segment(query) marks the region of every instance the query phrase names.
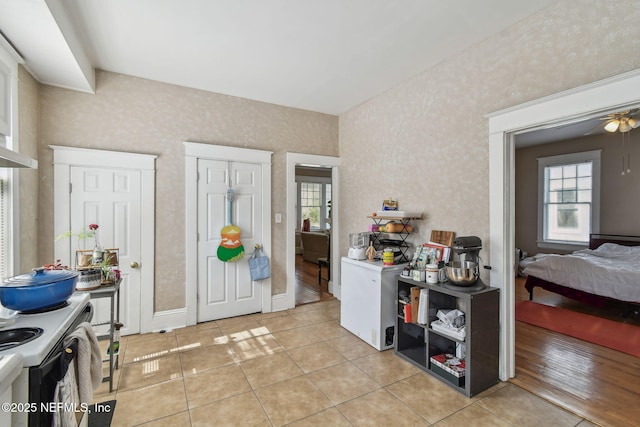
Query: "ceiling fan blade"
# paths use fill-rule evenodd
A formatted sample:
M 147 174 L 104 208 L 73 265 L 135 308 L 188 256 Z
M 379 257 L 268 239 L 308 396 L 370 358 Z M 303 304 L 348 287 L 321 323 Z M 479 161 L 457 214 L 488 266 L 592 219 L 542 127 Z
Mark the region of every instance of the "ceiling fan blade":
M 602 122 L 604 123 L 600 123 L 585 133 L 583 134 L 586 136 L 597 133 L 601 133 L 601 131 L 608 122 Z

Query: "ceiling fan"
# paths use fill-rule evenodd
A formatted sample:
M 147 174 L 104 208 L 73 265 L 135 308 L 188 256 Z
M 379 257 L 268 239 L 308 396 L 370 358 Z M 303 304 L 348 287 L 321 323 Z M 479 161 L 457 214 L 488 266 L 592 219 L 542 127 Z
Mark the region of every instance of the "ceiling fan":
M 627 132 L 640 126 L 640 108 L 635 110 L 629 110 L 610 114 L 600 120 L 606 120 L 604 123 L 604 130 L 611 132 L 615 132 L 617 131 L 623 133 Z

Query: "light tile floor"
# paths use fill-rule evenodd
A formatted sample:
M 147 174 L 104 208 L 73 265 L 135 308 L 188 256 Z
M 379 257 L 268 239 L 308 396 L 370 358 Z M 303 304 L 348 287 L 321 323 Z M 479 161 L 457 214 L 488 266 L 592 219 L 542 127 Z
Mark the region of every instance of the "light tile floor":
M 209 322 L 169 332 L 124 337 L 121 344 L 120 367 L 116 372 L 114 393 L 109 393 L 106 382 L 94 394 L 96 402 L 117 399 L 112 426 L 337 426 L 364 425 L 379 426 L 428 425 L 445 426 L 591 426 L 594 425 L 510 383 L 502 383 L 473 398 L 467 398 L 395 355 L 392 350 L 379 352 L 344 329 L 339 324 L 340 307 L 338 299 L 300 306 L 284 312 L 251 315 Z

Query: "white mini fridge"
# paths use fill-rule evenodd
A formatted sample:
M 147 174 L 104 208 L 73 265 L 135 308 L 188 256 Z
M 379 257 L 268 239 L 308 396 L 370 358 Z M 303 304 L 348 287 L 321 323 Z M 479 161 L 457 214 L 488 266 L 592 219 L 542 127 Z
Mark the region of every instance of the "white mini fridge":
M 397 314 L 396 293 L 396 276 L 400 275 L 407 264 L 402 264 L 384 267 L 382 261 L 354 260 L 343 256 L 341 263 L 341 326 L 348 330 L 375 348 L 380 351 L 392 348 L 394 344 L 394 338 L 395 318 Z

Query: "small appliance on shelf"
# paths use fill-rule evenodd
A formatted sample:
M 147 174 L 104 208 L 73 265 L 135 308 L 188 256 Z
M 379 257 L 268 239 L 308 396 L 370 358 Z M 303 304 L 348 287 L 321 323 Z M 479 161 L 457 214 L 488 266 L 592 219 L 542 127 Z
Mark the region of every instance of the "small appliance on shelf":
M 349 243 L 348 258 L 358 260 L 363 260 L 367 258 L 366 251 L 369 244 L 369 232 L 362 232 L 358 233 L 349 233 Z

